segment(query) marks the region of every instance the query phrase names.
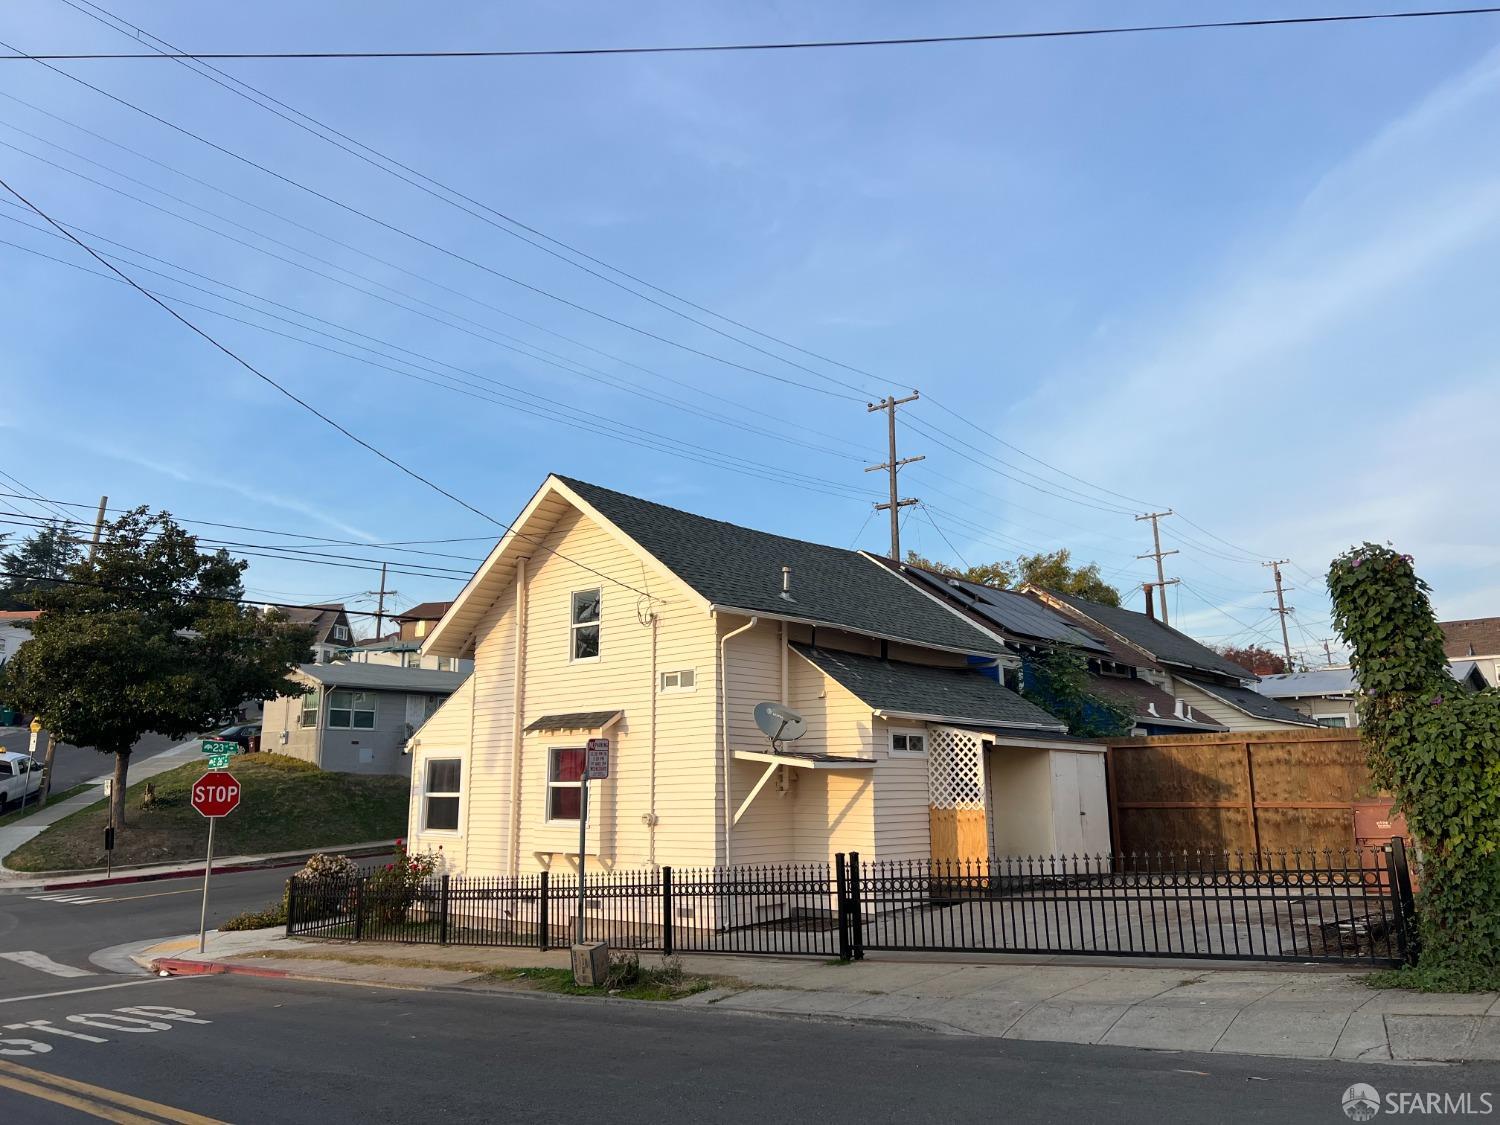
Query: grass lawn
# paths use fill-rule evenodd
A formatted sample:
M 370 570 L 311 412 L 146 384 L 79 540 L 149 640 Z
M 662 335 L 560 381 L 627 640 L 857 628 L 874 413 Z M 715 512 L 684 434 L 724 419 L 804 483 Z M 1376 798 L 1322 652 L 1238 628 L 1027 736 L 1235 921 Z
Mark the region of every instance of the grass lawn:
M 0 827 L 15 823 L 39 811 L 40 806 L 35 795 L 28 797 L 23 810 L 18 804 L 14 810 L 0 817 Z M 52 805 L 76 795 L 82 792 L 89 787 L 87 783 L 82 783 L 66 790 L 51 794 L 48 799 L 48 804 Z
M 397 838 L 405 834 L 408 805 L 408 780 L 400 777 L 333 773 L 282 755 L 268 753 L 239 757 L 232 768 L 243 789 L 240 805 L 215 828 L 215 853 L 223 856 L 260 854 Z M 127 792 L 127 825 L 116 832 L 115 865 L 193 860 L 204 856 L 208 823 L 191 806 L 188 792 L 205 768 L 199 763 L 191 763 L 152 778 L 158 804 L 149 810 L 140 808 L 146 783 L 131 785 Z M 21 871 L 72 870 L 104 866 L 103 836 L 108 817 L 104 801 L 62 819 L 5 858 L 6 866 Z

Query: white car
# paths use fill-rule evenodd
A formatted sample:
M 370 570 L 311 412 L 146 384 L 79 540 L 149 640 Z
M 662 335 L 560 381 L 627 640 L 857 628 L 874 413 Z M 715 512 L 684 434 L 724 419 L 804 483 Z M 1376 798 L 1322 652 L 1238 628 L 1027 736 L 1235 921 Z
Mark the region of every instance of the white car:
M 26 799 L 34 798 L 42 789 L 44 768 L 41 762 L 33 761 L 28 755 L 17 752 L 0 750 L 0 810 Z

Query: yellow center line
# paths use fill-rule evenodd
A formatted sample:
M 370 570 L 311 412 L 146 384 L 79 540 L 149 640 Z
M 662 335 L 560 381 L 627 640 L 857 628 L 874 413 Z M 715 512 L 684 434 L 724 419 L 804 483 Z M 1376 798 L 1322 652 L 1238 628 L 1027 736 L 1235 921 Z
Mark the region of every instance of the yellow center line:
M 215 1119 L 145 1099 L 24 1066 L 0 1059 L 0 1086 L 70 1107 L 102 1119 L 127 1125 L 159 1125 L 163 1121 L 186 1125 L 226 1125 Z M 126 1110 L 137 1110 L 152 1116 L 144 1117 Z

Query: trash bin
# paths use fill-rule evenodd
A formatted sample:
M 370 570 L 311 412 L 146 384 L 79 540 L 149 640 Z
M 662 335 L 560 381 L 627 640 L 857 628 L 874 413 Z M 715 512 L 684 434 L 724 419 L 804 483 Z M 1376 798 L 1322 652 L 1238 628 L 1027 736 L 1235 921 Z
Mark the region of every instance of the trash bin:
M 261 751 L 261 735 L 257 734 L 249 736 L 247 750 L 250 753 L 256 753 Z
M 17 715 L 14 709 L 10 707 L 0 707 L 0 726 L 12 726 L 17 725 Z

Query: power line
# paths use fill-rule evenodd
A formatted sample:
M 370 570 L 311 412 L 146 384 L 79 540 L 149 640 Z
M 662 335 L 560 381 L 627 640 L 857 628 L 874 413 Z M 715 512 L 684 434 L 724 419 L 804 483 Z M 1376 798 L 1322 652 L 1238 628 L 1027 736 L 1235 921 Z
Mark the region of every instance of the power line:
M 486 204 L 354 138 L 215 66 L 180 58 L 182 66 L 265 111 L 381 171 L 581 271 L 690 322 L 820 378 L 829 377 L 686 314 L 559 252 L 563 251 L 697 311 L 809 357 L 872 378 L 870 374 L 754 328 L 625 271 Z M 171 44 L 88 0 L 83 0 L 84 8 L 73 0 L 62 0 L 66 5 L 126 37 L 155 41 L 152 49 L 163 56 L 177 49 Z M 481 209 L 477 213 L 463 203 Z M 840 383 L 858 391 L 854 384 Z M 541 243 L 525 235 L 535 235 Z
M 37 60 L 1 39 L 0 46 L 22 57 L 31 58 L 50 70 L 209 148 L 346 212 L 454 260 L 465 264 L 553 302 L 683 351 L 741 371 L 818 393 L 858 401 L 860 397 L 841 390 L 832 390 L 768 372 L 692 346 L 614 317 L 501 271 L 320 191 L 158 115 L 43 60 Z M 830 376 L 819 375 L 830 382 L 839 383 Z
M 85 252 L 128 283 L 132 288 L 254 376 L 350 440 L 409 477 L 488 522 L 533 542 L 535 546 L 599 578 L 648 598 L 648 593 L 603 573 L 519 532 L 511 525 L 481 510 L 362 438 L 254 366 L 143 287 L 57 223 L 1 176 L 0 186 L 58 230 L 62 231 Z
M 243 52 L 175 52 L 59 53 L 34 55 L 38 60 L 69 61 L 190 59 L 195 60 L 365 60 L 388 59 L 470 59 L 570 57 L 809 50 L 976 43 L 1112 36 L 1132 34 L 1318 25 L 1480 15 L 1500 13 L 1500 7 L 1440 9 L 1273 18 L 953 35 L 885 38 L 580 48 L 433 50 Z

